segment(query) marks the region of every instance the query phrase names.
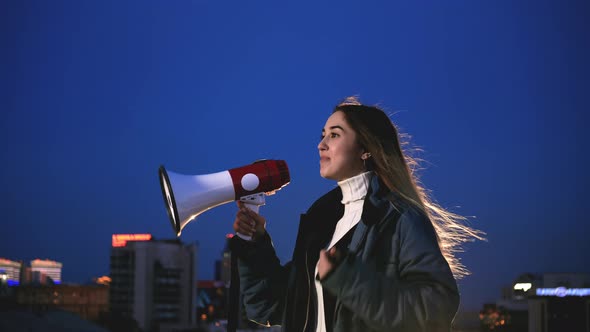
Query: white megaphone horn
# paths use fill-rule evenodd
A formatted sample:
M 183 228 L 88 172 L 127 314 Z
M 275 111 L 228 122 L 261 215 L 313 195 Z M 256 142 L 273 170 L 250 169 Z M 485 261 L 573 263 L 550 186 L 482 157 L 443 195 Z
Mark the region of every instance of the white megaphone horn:
M 244 202 L 248 208 L 258 213 L 259 206 L 265 205 L 265 195 L 269 195 L 282 188 L 290 182 L 290 176 L 287 164 L 282 160 L 260 160 L 252 164 L 220 172 L 203 175 L 184 175 L 168 171 L 161 165 L 159 169 L 159 176 L 163 197 L 172 226 L 178 237 L 186 225 L 204 212 L 214 207 L 233 201 L 240 200 Z M 250 240 L 247 236 L 237 233 L 240 237 Z

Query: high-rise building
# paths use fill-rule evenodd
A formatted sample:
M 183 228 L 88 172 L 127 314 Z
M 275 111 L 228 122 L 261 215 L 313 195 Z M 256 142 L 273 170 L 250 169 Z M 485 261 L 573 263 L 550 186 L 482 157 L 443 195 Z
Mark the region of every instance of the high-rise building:
M 31 267 L 31 271 L 33 275 L 33 280 L 38 282 L 42 281 L 45 277 L 49 277 L 55 284 L 61 283 L 62 263 L 54 261 L 48 260 L 36 259 L 30 262 Z
M 189 326 L 195 324 L 196 304 L 196 284 L 195 261 L 197 248 L 196 244 L 186 245 L 177 240 L 155 240 L 148 234 L 115 234 L 113 237 L 110 264 L 110 307 L 111 311 L 134 319 L 142 330 L 158 330 L 163 331 L 174 326 Z
M 18 285 L 20 282 L 20 277 L 22 265 L 22 262 L 18 262 L 9 260 L 8 259 L 0 258 L 0 271 L 3 271 L 6 275 L 6 279 L 5 281 L 8 286 Z

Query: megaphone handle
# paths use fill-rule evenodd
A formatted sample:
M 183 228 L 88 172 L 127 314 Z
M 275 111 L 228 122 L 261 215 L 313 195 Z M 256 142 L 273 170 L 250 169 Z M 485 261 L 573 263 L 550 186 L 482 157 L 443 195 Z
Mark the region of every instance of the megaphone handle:
M 260 206 L 265 204 L 265 198 L 264 194 L 260 193 L 259 194 L 255 194 L 247 196 L 241 197 L 240 199 L 244 204 L 247 208 L 256 213 L 259 213 L 259 208 Z M 243 239 L 248 241 L 252 241 L 252 237 L 236 232 L 237 236 L 238 236 Z

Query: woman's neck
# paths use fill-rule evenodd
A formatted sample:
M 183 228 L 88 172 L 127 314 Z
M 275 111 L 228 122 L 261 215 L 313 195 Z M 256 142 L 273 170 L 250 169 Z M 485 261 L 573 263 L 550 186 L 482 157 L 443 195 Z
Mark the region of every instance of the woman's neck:
M 341 189 L 343 197 L 342 202 L 343 204 L 347 204 L 351 202 L 361 200 L 365 198 L 373 172 L 365 172 L 338 182 L 338 184 Z

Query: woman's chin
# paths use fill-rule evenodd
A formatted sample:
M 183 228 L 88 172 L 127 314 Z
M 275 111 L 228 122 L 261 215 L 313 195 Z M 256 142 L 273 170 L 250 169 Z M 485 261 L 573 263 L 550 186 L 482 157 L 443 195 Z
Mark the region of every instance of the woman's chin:
M 330 173 L 326 171 L 320 170 L 320 175 L 321 177 L 329 180 L 333 180 L 335 179 L 333 175 L 333 174 Z

